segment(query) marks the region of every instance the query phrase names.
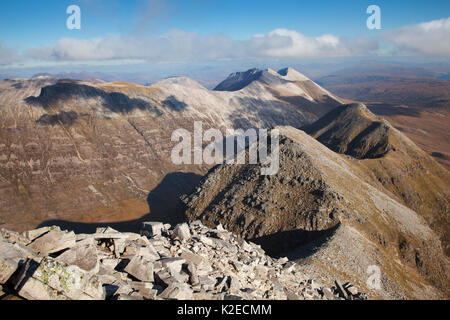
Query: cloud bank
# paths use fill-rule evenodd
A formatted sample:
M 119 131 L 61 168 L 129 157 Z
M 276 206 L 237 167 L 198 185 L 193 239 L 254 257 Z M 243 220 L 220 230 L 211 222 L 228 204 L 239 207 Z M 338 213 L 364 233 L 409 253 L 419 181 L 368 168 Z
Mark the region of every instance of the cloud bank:
M 223 34 L 217 34 L 205 36 L 200 34 L 181 30 L 173 30 L 159 36 L 140 33 L 127 36 L 110 35 L 100 38 L 84 39 L 62 38 L 54 46 L 34 48 L 26 51 L 19 55 L 13 50 L 5 47 L 0 40 L 0 65 L 5 65 L 19 61 L 37 61 L 48 63 L 98 62 L 99 63 L 125 61 L 160 63 L 167 62 L 184 62 L 236 60 L 267 58 L 281 59 L 286 58 L 325 58 L 382 55 L 386 52 L 380 43 L 387 42 L 390 47 L 390 53 L 399 54 L 415 54 L 430 56 L 450 57 L 450 18 L 447 18 L 386 31 L 379 36 L 362 36 L 358 38 L 350 39 L 327 34 L 316 37 L 307 36 L 294 30 L 282 29 L 276 29 L 266 34 L 257 34 L 245 40 L 235 40 Z
M 434 56 L 450 56 L 450 16 L 449 18 L 432 21 L 415 25 L 403 27 L 389 32 L 386 36 L 386 38 L 395 44 L 399 50 Z
M 353 43 L 341 39 L 332 35 L 325 35 L 318 37 L 308 37 L 293 30 L 281 29 L 276 29 L 267 34 L 254 36 L 249 39 L 242 41 L 234 40 L 224 34 L 205 36 L 180 30 L 173 30 L 161 36 L 130 36 L 124 37 L 111 35 L 106 37 L 83 40 L 66 38 L 62 39 L 53 47 L 31 49 L 25 54 L 31 58 L 41 60 L 64 61 L 106 60 L 121 59 L 142 59 L 159 62 L 174 61 L 247 59 L 252 58 L 302 58 L 347 56 L 357 54 L 368 54 L 362 50 L 357 50 Z

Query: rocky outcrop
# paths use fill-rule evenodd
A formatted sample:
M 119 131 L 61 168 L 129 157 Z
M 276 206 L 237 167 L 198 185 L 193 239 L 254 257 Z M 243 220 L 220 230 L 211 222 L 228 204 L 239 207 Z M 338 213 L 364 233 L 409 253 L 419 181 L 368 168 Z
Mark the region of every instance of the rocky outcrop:
M 92 300 L 115 299 L 119 300 L 166 299 L 191 300 L 263 299 L 274 300 L 310 300 L 367 299 L 354 286 L 336 281 L 334 286 L 325 287 L 302 272 L 296 264 L 285 259 L 274 259 L 266 255 L 260 246 L 246 241 L 226 231 L 220 226 L 216 229 L 209 229 L 197 221 L 190 224 L 181 224 L 174 227 L 157 223 L 145 223 L 141 234 L 122 233 L 110 228 L 98 229 L 95 234 L 77 234 L 75 242 L 61 246 L 60 234 L 72 237 L 73 233 L 54 228 L 43 228 L 20 234 L 2 229 L 0 233 L 0 283 L 4 298 L 17 297 L 30 300 Z M 60 250 L 49 255 L 48 250 L 49 245 Z M 44 238 L 48 239 L 44 242 L 38 241 Z
M 419 148 L 409 139 L 385 120 L 375 115 L 363 104 L 351 104 L 339 106 L 314 123 L 302 128 L 306 132 L 334 151 L 361 160 L 359 163 L 365 166 L 374 179 L 381 183 L 386 193 L 390 193 L 404 205 L 414 210 L 425 219 L 430 227 L 438 233 L 443 243 L 447 256 L 450 252 L 450 236 L 448 231 L 450 227 L 450 173 L 439 165 L 435 160 Z
M 317 121 L 310 125 L 304 127 L 303 130 L 334 151 L 340 153 L 346 154 L 358 159 L 380 158 L 390 151 L 392 147 L 390 140 L 390 132 L 391 126 L 386 122 L 372 114 L 363 104 L 352 104 L 350 105 L 343 105 L 338 107 Z
M 450 266 L 438 236 L 420 214 L 405 206 L 376 179 L 371 175 L 363 162 L 334 152 L 304 132 L 290 127 L 279 127 L 280 137 L 280 170 L 274 176 L 260 176 L 260 165 L 220 165 L 211 170 L 193 193 L 183 199 L 186 206 L 186 214 L 192 220 L 200 219 L 210 227 L 220 224 L 234 233 L 261 244 L 273 255 L 288 255 L 305 263 L 305 268 L 333 281 L 327 274 L 338 274 L 343 268 L 351 281 L 365 287 L 368 268 L 374 265 L 379 267 L 384 277 L 384 288 L 376 293 L 386 298 L 420 298 L 445 296 L 450 272 Z M 419 288 L 428 288 L 434 286 L 440 290 L 431 293 Z M 416 288 L 411 289 L 411 282 Z

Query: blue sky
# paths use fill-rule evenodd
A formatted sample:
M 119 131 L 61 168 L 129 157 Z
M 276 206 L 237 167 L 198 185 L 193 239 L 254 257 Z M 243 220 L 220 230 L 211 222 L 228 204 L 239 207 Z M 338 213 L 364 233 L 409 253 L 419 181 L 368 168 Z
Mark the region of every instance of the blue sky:
M 327 0 L 323 1 L 213 0 L 12 0 L 0 0 L 0 65 L 4 68 L 21 65 L 77 64 L 81 62 L 93 64 L 124 63 L 170 63 L 229 60 L 331 58 L 338 57 L 396 55 L 413 55 L 446 58 L 450 57 L 450 47 L 441 43 L 448 42 L 450 34 L 450 1 L 446 0 L 346 1 Z M 66 8 L 74 3 L 81 8 L 81 30 L 67 30 L 66 25 Z M 367 30 L 367 7 L 374 4 L 381 8 L 382 30 Z M 413 42 L 421 42 L 428 50 Z
M 110 34 L 124 34 L 136 31 L 144 19 L 148 28 L 145 32 L 160 33 L 175 28 L 202 34 L 224 33 L 235 39 L 244 39 L 259 33 L 265 33 L 277 28 L 284 28 L 296 30 L 310 36 L 314 36 L 331 32 L 340 36 L 351 36 L 371 32 L 365 28 L 365 22 L 368 16 L 365 11 L 370 4 L 377 4 L 382 10 L 382 21 L 383 29 L 390 29 L 406 25 L 446 18 L 450 15 L 450 1 L 442 0 L 420 1 L 416 0 L 374 1 L 362 1 L 358 0 L 346 1 L 327 0 L 323 1 L 309 1 L 291 0 L 287 1 L 253 0 L 189 0 L 155 1 L 133 0 L 22 0 L 11 1 L 4 0 L 0 1 L 0 39 L 9 45 L 23 48 L 54 43 L 61 37 L 98 37 Z M 65 11 L 70 4 L 78 4 L 82 11 L 82 31 L 70 31 L 64 26 L 68 15 Z M 149 10 L 147 18 L 144 14 L 143 10 Z

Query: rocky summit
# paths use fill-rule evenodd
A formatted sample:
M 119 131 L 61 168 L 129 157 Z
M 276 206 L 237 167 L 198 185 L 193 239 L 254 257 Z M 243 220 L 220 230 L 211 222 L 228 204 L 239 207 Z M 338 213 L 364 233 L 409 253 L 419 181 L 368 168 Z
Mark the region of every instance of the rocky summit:
M 384 179 L 391 174 L 394 182 L 402 168 L 394 160 L 404 156 L 406 163 L 419 164 L 410 152 L 419 149 L 408 139 L 396 131 L 396 138 L 404 142 L 399 147 L 394 139 L 388 143 L 392 149 L 380 159 L 360 159 L 336 153 L 303 131 L 288 127 L 278 127 L 280 138 L 279 150 L 280 170 L 273 176 L 260 176 L 260 165 L 220 165 L 210 170 L 193 193 L 183 198 L 188 218 L 192 220 L 199 219 L 210 227 L 221 224 L 227 229 L 261 245 L 272 255 L 286 255 L 299 262 L 304 269 L 314 273 L 331 283 L 337 274 L 345 274 L 348 279 L 367 290 L 374 298 L 395 299 L 422 299 L 446 297 L 448 293 L 450 265 L 436 227 L 422 210 L 413 211 L 415 203 L 403 202 L 401 197 L 390 191 Z M 406 171 L 401 179 L 420 182 L 426 173 L 439 184 L 447 187 L 434 192 L 435 203 L 442 200 L 444 207 L 434 206 L 431 212 L 434 221 L 441 219 L 441 228 L 448 229 L 446 205 L 449 198 L 443 195 L 448 192 L 448 180 L 441 179 L 449 174 L 429 157 L 413 172 Z M 368 272 L 374 265 L 382 272 L 383 285 L 380 290 L 371 290 L 367 286 Z M 416 188 L 413 196 L 423 202 L 430 196 L 429 191 Z M 378 177 L 376 169 L 384 165 L 383 176 Z M 375 138 L 368 143 L 378 145 Z M 351 111 L 355 106 L 347 106 Z M 441 172 L 440 177 L 433 172 Z
M 253 300 L 257 299 L 280 300 L 357 300 L 366 299 L 366 295 L 350 284 L 337 279 L 332 287 L 326 287 L 300 270 L 299 266 L 285 258 L 274 259 L 267 255 L 261 247 L 224 230 L 220 225 L 215 229 L 206 228 L 199 220 L 189 224 L 185 223 L 174 226 L 157 222 L 144 222 L 140 233 L 122 233 L 110 228 L 98 228 L 94 234 L 77 234 L 54 227 L 46 227 L 21 233 L 12 232 L 4 229 L 0 230 L 0 293 L 3 299 L 52 300 L 101 300 L 105 299 L 124 300 Z

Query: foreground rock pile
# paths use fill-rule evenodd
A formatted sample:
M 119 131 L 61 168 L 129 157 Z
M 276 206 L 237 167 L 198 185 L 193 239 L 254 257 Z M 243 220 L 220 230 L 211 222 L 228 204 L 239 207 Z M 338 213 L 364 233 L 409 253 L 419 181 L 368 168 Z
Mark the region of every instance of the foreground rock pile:
M 248 242 L 226 231 L 220 226 L 213 231 L 197 221 L 190 224 L 181 224 L 173 227 L 156 222 L 143 223 L 141 234 L 119 232 L 110 228 L 98 228 L 95 234 L 75 234 L 56 227 L 46 227 L 21 234 L 2 229 L 0 233 L 0 295 L 11 295 L 30 300 L 103 299 L 178 299 L 182 300 L 265 299 L 293 300 L 314 299 L 365 299 L 365 295 L 349 284 L 343 285 L 337 280 L 335 287 L 325 288 L 298 270 L 297 265 L 286 258 L 274 259 L 266 255 L 260 246 Z

